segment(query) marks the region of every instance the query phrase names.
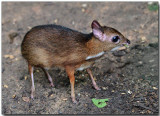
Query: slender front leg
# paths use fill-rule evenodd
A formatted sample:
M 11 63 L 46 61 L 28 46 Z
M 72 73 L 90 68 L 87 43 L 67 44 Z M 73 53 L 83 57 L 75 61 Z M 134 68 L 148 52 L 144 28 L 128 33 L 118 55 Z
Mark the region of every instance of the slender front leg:
M 71 88 L 71 95 L 72 101 L 73 103 L 77 103 L 76 99 L 75 98 L 74 86 L 75 82 L 75 78 L 74 73 L 75 69 L 72 67 L 66 67 L 66 72 L 68 75 L 70 80 Z
M 91 70 L 88 68 L 87 71 L 90 76 L 90 77 L 92 81 L 92 83 L 95 89 L 97 90 L 101 90 L 97 85 L 93 77 Z
M 49 74 L 47 69 L 43 68 L 42 69 L 47 76 L 50 83 L 50 86 L 53 87 L 54 87 L 54 86 L 51 76 Z
M 32 85 L 31 88 L 31 98 L 34 99 L 35 89 L 34 82 L 33 71 L 33 69 L 34 71 L 33 66 L 31 66 L 28 62 L 28 68 L 31 78 Z

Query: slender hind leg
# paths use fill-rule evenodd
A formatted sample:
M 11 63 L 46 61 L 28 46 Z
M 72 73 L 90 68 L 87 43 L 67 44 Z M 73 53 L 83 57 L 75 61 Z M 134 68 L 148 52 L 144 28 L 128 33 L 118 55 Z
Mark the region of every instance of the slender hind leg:
M 32 68 L 35 68 L 28 63 L 28 68 L 31 78 L 32 85 L 31 88 L 31 98 L 33 99 L 34 98 L 35 90 L 34 82 L 33 71 L 34 69 Z
M 54 87 L 54 85 L 52 79 L 47 70 L 48 69 L 43 68 L 42 69 L 47 76 L 50 83 L 50 86 L 53 87 Z
M 88 68 L 87 71 L 90 76 L 90 77 L 92 81 L 92 83 L 95 89 L 97 90 L 101 90 L 97 85 L 93 77 L 91 70 Z
M 71 95 L 72 101 L 73 103 L 77 103 L 76 99 L 75 98 L 74 86 L 75 82 L 74 71 L 75 71 L 73 67 L 66 67 L 66 72 L 68 75 L 70 80 L 71 88 Z

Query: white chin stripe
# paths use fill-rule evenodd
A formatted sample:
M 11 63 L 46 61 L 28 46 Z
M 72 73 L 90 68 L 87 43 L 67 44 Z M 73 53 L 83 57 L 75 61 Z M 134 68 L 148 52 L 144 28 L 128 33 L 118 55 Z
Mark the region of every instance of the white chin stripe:
M 88 56 L 86 59 L 86 60 L 98 57 L 102 56 L 105 52 L 104 51 L 97 54 L 92 56 Z
M 110 50 L 113 51 L 114 51 L 120 48 L 122 46 L 118 46 L 112 49 Z

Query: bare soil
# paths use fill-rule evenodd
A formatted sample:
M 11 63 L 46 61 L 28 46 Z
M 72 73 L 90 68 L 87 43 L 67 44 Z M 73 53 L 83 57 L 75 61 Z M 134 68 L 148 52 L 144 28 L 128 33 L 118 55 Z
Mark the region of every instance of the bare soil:
M 149 10 L 147 2 L 89 2 L 87 3 L 81 2 L 7 2 L 2 2 L 2 114 L 159 114 L 158 91 L 158 45 L 158 11 L 153 11 Z M 76 78 L 75 91 L 78 102 L 78 104 L 72 104 L 70 97 L 70 85 L 69 80 L 64 70 L 62 70 L 55 68 L 49 71 L 54 80 L 55 88 L 51 88 L 45 75 L 41 69 L 36 68 L 34 73 L 36 92 L 36 96 L 33 102 L 30 98 L 30 93 L 31 81 L 28 72 L 27 64 L 21 55 L 21 43 L 26 32 L 34 26 L 45 24 L 59 24 L 88 34 L 91 30 L 90 25 L 95 18 L 103 25 L 114 27 L 125 35 L 131 42 L 129 49 L 107 53 L 104 57 L 98 60 L 92 68 L 91 68 L 96 79 L 97 84 L 103 89 L 100 91 L 93 89 L 89 75 L 84 71 L 76 71 Z M 110 98 L 106 106 L 102 108 L 99 108 L 94 105 L 91 100 L 93 98 Z

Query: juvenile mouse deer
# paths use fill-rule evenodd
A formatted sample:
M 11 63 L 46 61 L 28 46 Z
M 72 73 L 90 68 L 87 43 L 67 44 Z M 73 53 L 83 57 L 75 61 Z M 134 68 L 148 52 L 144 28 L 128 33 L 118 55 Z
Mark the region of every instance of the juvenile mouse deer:
M 75 80 L 75 75 L 74 77 L 75 70 L 82 70 L 86 69 L 89 74 L 92 81 L 93 85 L 96 90 L 100 90 L 100 89 L 97 85 L 89 68 L 90 67 L 91 67 L 94 62 L 94 61 L 103 56 L 105 52 L 108 52 L 112 50 L 115 50 L 122 46 L 130 44 L 130 41 L 127 39 L 119 32 L 115 29 L 110 27 L 105 26 L 101 26 L 96 20 L 94 20 L 91 25 L 92 29 L 92 33 L 86 34 L 61 26 L 57 25 L 45 25 L 37 26 L 31 29 L 25 36 L 22 43 L 21 48 L 22 53 L 23 57 L 27 60 L 28 64 L 28 68 L 31 78 L 32 82 L 31 93 L 31 99 L 32 97 L 33 99 L 35 90 L 33 74 L 34 67 L 41 67 L 47 76 L 50 82 L 51 86 L 54 86 L 52 79 L 48 72 L 48 68 L 49 69 L 56 66 L 56 67 L 60 67 L 65 68 L 66 72 L 69 77 L 71 86 L 71 97 L 73 102 L 75 103 L 77 102 L 75 98 L 74 88 Z

